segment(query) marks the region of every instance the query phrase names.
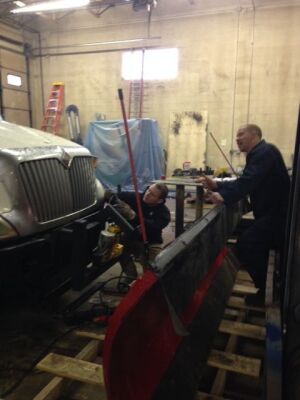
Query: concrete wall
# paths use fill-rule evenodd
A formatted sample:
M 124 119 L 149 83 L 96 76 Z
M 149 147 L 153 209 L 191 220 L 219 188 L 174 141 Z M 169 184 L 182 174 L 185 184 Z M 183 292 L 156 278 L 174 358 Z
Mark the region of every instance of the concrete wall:
M 208 131 L 212 131 L 235 166 L 244 165 L 244 157 L 235 153 L 230 154 L 230 150 L 236 149 L 234 137 L 237 126 L 249 122 L 258 123 L 262 128 L 266 139 L 274 143 L 281 149 L 287 164 L 291 165 L 299 104 L 300 82 L 300 6 L 257 9 L 245 8 L 224 13 L 178 17 L 174 16 L 160 18 L 154 14 L 151 24 L 151 35 L 160 36 L 159 40 L 149 41 L 147 45 L 158 45 L 162 47 L 179 47 L 179 76 L 175 81 L 151 82 L 146 92 L 145 105 L 147 116 L 158 120 L 166 149 L 170 137 L 173 133 L 170 121 L 173 113 L 208 111 Z M 65 81 L 65 105 L 75 104 L 79 107 L 82 131 L 85 132 L 89 122 L 94 119 L 95 113 L 105 114 L 107 119 L 122 118 L 116 90 L 122 86 L 127 100 L 128 82 L 121 80 L 121 51 L 80 55 L 52 56 L 42 57 L 44 103 L 48 97 L 52 81 Z M 109 11 L 98 19 L 87 13 L 73 14 L 55 22 L 44 20 L 40 26 L 43 47 L 71 44 L 145 37 L 147 33 L 146 14 L 132 16 L 123 6 L 112 12 L 122 13 L 121 17 Z M 34 125 L 39 128 L 42 117 L 41 65 L 39 57 L 31 60 L 31 73 Z M 214 168 L 227 165 L 209 136 L 207 142 L 207 164 Z M 79 51 L 111 49 L 120 49 L 121 45 L 61 49 L 60 51 Z M 68 136 L 66 124 L 61 133 Z M 60 49 L 54 48 L 43 52 L 55 52 Z M 168 151 L 181 152 L 177 147 Z M 32 43 L 34 47 L 38 45 L 37 41 Z

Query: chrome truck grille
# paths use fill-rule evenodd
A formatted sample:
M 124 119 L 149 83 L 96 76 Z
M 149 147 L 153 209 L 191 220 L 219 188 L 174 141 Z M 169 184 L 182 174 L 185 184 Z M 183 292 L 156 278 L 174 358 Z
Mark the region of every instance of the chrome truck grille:
M 57 159 L 44 159 L 25 162 L 20 164 L 19 168 L 22 181 L 33 213 L 39 222 L 45 222 L 65 216 L 86 208 L 92 205 L 95 200 L 95 177 L 90 157 L 79 156 L 81 157 L 74 157 L 69 168 L 67 168 Z

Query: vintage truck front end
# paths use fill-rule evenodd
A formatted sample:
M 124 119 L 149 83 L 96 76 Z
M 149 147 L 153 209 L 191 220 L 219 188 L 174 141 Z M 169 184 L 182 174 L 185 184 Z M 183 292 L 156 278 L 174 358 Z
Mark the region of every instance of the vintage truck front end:
M 25 127 L 21 127 L 1 120 L 0 125 L 0 288 L 0 295 L 4 292 L 10 293 L 25 287 L 29 290 L 51 290 L 73 276 L 72 265 L 74 259 L 75 227 L 86 226 L 85 232 L 89 237 L 86 244 L 83 239 L 78 243 L 88 262 L 92 249 L 96 244 L 99 231 L 103 222 L 101 216 L 104 191 L 99 181 L 95 180 L 94 166 L 95 159 L 87 149 L 63 138 Z

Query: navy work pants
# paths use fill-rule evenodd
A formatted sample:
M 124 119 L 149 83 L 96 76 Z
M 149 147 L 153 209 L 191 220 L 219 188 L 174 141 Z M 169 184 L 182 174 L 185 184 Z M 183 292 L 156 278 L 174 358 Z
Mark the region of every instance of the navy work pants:
M 261 290 L 262 294 L 265 293 L 269 251 L 271 249 L 282 250 L 283 246 L 285 227 L 285 220 L 282 218 L 267 216 L 255 220 L 240 236 L 237 243 L 237 255 L 242 265 L 248 272 L 253 280 L 256 287 Z

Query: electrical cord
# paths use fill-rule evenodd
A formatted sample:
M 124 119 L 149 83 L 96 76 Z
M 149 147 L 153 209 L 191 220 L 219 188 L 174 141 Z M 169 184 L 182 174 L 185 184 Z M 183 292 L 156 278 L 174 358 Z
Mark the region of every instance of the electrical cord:
M 105 290 L 103 290 L 108 283 L 114 280 L 117 280 L 117 283 L 116 288 L 118 293 L 123 294 L 125 293 L 119 290 L 120 286 L 127 286 L 129 289 L 130 284 L 125 282 L 121 282 L 122 278 L 128 279 L 134 281 L 132 280 L 136 280 L 136 277 L 127 275 L 125 277 L 123 271 L 121 271 L 121 272 L 118 276 L 110 278 L 102 283 L 98 290 L 100 291 L 104 291 L 105 293 Z
M 28 369 L 24 370 L 24 374 L 9 388 L 4 392 L 0 394 L 1 398 L 7 396 L 13 392 L 23 381 L 33 370 L 37 363 L 43 358 L 44 358 L 54 344 L 59 340 L 60 340 L 79 327 L 81 325 L 77 325 L 69 329 L 61 334 L 57 336 L 47 345 L 45 349 L 40 352 L 38 356 L 35 357 Z M 16 371 L 18 369 L 12 368 Z
M 130 287 L 130 283 L 135 280 L 136 280 L 136 277 L 127 275 L 125 276 L 124 272 L 123 271 L 116 277 L 111 278 L 98 290 L 100 291 L 104 289 L 107 283 L 113 280 L 117 280 L 116 288 L 115 288 L 117 293 L 122 294 L 126 294 Z M 125 281 L 121 282 L 123 277 Z M 123 290 L 126 289 L 126 291 Z
M 22 376 L 9 388 L 5 392 L 0 392 L 0 396 L 3 397 L 7 396 L 13 392 L 23 381 L 23 380 L 33 372 L 36 365 L 40 360 L 46 356 L 51 348 L 55 343 L 63 338 L 79 327 L 85 324 L 86 320 L 81 323 L 77 324 L 61 334 L 57 336 L 35 357 L 30 366 L 26 369 L 15 367 L 9 369 L 11 370 L 23 372 Z M 124 275 L 123 271 L 116 277 L 110 278 L 103 282 L 103 283 L 99 289 L 100 305 L 108 307 L 107 306 L 103 299 L 103 293 L 101 292 L 108 283 L 114 280 L 117 280 L 116 288 L 118 293 L 124 294 L 124 287 L 128 290 L 130 286 L 129 283 L 121 282 Z M 126 275 L 125 279 L 126 278 L 134 280 L 136 277 Z M 0 368 L 0 370 L 4 370 L 4 368 Z M 95 307 L 99 305 L 94 305 Z M 39 373 L 38 371 L 34 373 Z

